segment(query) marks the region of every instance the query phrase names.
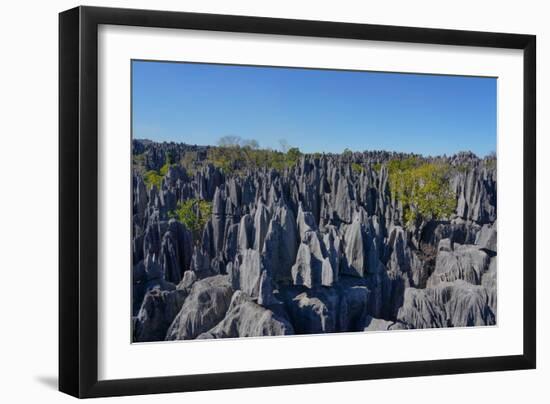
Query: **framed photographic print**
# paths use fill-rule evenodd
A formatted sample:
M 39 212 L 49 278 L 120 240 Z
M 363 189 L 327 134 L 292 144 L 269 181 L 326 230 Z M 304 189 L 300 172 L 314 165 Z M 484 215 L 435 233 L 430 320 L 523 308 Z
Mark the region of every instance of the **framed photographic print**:
M 526 35 L 189 13 L 80 7 L 60 13 L 60 377 L 60 390 L 78 398 L 476 372 L 534 368 L 536 363 L 535 316 L 535 36 Z

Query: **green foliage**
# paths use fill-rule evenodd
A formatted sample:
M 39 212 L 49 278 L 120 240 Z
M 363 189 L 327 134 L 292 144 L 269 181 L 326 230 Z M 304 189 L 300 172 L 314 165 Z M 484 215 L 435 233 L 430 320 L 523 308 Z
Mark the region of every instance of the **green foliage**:
M 455 169 L 459 172 L 464 174 L 467 173 L 470 167 L 466 164 L 462 163 L 455 166 Z
M 416 157 L 410 157 L 403 159 L 398 159 L 390 160 L 387 165 L 390 174 L 401 171 L 407 171 L 411 170 L 416 167 L 417 167 L 421 164 L 420 160 Z
M 301 158 L 302 154 L 299 149 L 300 148 L 294 147 L 290 147 L 286 153 L 286 157 L 285 161 L 287 166 L 291 166 L 297 163 L 300 158 Z
M 186 151 L 180 161 L 180 165 L 184 168 L 187 169 L 185 170 L 193 176 L 196 170 L 196 166 L 198 155 L 198 153 L 193 151 Z
M 145 166 L 146 162 L 146 153 L 144 152 L 140 154 L 133 154 L 132 157 L 132 164 L 134 172 L 142 174 L 144 174 L 146 170 Z
M 484 158 L 483 162 L 484 166 L 488 169 L 496 169 L 497 165 L 497 159 L 496 154 L 495 152 L 491 152 L 489 155 Z
M 379 172 L 381 170 L 382 164 L 380 163 L 375 163 L 371 165 L 372 170 L 377 171 L 375 172 Z
M 192 232 L 194 241 L 199 242 L 203 229 L 212 213 L 212 203 L 204 200 L 194 199 L 189 199 L 182 202 L 179 202 L 176 209 L 168 213 L 168 217 L 176 219 L 182 223 Z
M 284 153 L 277 151 L 272 150 L 264 154 L 264 160 L 263 167 L 268 168 L 272 168 L 279 171 L 283 171 L 287 165 L 286 164 L 286 158 Z
M 226 172 L 232 172 L 235 166 L 240 159 L 240 152 L 238 146 L 220 146 L 208 149 L 208 160 L 215 166 L 222 169 Z
M 357 174 L 360 174 L 363 170 L 363 166 L 355 162 L 354 161 L 351 165 L 352 171 Z
M 143 176 L 144 181 L 148 188 L 150 188 L 154 185 L 159 189 L 160 189 L 161 183 L 163 176 L 158 173 L 158 172 L 154 170 L 151 170 L 146 172 Z
M 495 169 L 496 167 L 496 160 L 485 160 L 484 162 L 484 166 L 488 169 Z
M 246 139 L 242 141 L 241 142 L 241 147 L 245 148 L 246 149 L 258 149 L 259 147 L 259 143 L 257 140 L 251 139 Z
M 349 148 L 345 148 L 343 152 L 342 153 L 342 157 L 345 159 L 343 160 L 348 160 L 352 158 L 353 153 Z
M 165 164 L 160 168 L 159 172 L 161 176 L 165 176 L 167 173 L 169 169 L 173 164 L 172 163 L 174 160 L 172 153 L 166 153 L 165 160 Z
M 134 164 L 144 164 L 145 162 L 146 154 L 144 151 L 143 153 L 137 154 L 133 154 L 132 159 Z
M 297 163 L 302 154 L 298 148 L 294 147 L 289 148 L 286 152 L 268 149 L 260 149 L 257 141 L 253 140 L 243 140 L 237 137 L 228 137 L 226 136 L 218 142 L 219 146 L 210 148 L 207 157 L 209 162 L 228 173 L 233 173 L 242 174 L 247 168 L 254 169 L 265 168 L 269 169 L 272 168 L 281 171 Z
M 160 168 L 158 172 L 154 170 L 150 170 L 144 173 L 143 176 L 144 181 L 148 188 L 151 188 L 154 184 L 159 190 L 161 186 L 162 180 L 167 173 L 169 169 L 172 165 L 173 158 L 170 153 L 166 153 L 165 164 Z
M 401 160 L 391 160 L 388 164 L 390 187 L 393 198 L 402 202 L 405 222 L 411 224 L 420 218 L 435 220 L 448 217 L 453 213 L 456 207 L 456 196 L 450 187 L 448 180 L 449 166 L 437 163 L 424 163 L 415 157 Z
M 164 177 L 167 173 L 171 165 L 167 162 L 160 168 L 159 172 L 160 176 Z

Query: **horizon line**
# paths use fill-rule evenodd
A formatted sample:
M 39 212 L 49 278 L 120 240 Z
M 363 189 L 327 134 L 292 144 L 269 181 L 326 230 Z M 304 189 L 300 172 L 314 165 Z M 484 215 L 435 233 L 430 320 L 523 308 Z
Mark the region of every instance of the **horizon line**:
M 481 160 L 492 157 L 497 158 L 497 152 L 493 151 L 481 156 L 471 150 L 460 150 L 449 154 L 445 153 L 436 155 L 402 151 L 383 149 L 375 149 L 353 150 L 346 148 L 353 153 L 386 152 L 386 153 L 410 155 L 415 156 L 419 156 L 423 158 L 441 158 L 445 157 L 447 158 L 463 154 L 470 154 Z M 224 147 L 219 145 L 213 145 L 195 144 L 178 141 L 168 141 L 164 140 L 160 141 L 146 138 L 136 138 L 132 137 L 131 141 L 145 141 L 160 144 L 174 144 L 198 147 L 206 148 L 213 147 Z M 327 152 L 323 151 L 313 152 L 305 152 L 296 147 L 302 154 L 307 155 L 319 154 L 326 155 L 341 155 L 346 151 L 340 152 Z M 276 148 L 264 147 L 256 147 L 257 150 L 267 150 L 276 151 L 284 153 L 282 150 Z M 236 145 L 239 148 L 244 146 Z

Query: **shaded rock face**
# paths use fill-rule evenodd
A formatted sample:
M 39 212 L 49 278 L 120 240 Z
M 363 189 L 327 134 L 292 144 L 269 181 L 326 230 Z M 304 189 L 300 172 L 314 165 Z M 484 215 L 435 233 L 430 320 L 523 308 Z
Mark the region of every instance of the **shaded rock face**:
M 457 177 L 454 182 L 455 190 L 458 194 L 457 215 L 466 220 L 471 220 L 480 223 L 492 223 L 496 221 L 496 170 L 491 170 L 475 168 Z
M 496 222 L 492 225 L 484 225 L 481 229 L 476 238 L 475 244 L 480 248 L 484 250 L 492 256 L 496 254 L 497 250 L 497 235 Z
M 295 262 L 298 249 L 298 245 L 296 221 L 292 212 L 287 206 L 277 207 L 269 225 L 264 241 L 264 245 L 262 251 L 262 256 L 264 261 L 268 266 L 275 282 L 290 283 L 292 279 L 292 267 Z
M 364 280 L 346 277 L 334 287 L 309 288 L 297 287 L 282 288 L 278 297 L 284 302 L 297 334 L 313 334 L 363 330 L 368 316 L 368 303 L 369 291 Z
M 439 327 L 456 327 L 494 325 L 497 318 L 490 305 L 488 289 L 484 286 L 473 285 L 462 280 L 449 283 L 441 283 L 433 288 L 420 289 L 408 288 L 405 293 L 405 302 L 399 311 L 397 318 L 409 328 L 432 328 L 435 324 Z
M 366 273 L 368 269 L 367 266 L 367 256 L 369 248 L 367 241 L 367 236 L 365 226 L 362 222 L 358 215 L 351 225 L 347 230 L 345 234 L 345 255 L 347 260 L 347 264 L 343 273 L 362 278 Z
M 286 317 L 286 312 L 274 309 L 273 311 L 263 306 L 256 303 L 247 295 L 240 291 L 236 291 L 233 297 L 226 315 L 216 326 L 207 332 L 198 336 L 199 339 L 242 337 L 275 336 L 282 335 L 292 335 L 294 332 L 292 325 Z
M 452 282 L 458 279 L 463 280 L 472 284 L 480 284 L 482 276 L 488 268 L 490 259 L 489 255 L 477 246 L 464 245 L 460 245 L 456 243 L 451 243 L 449 239 L 445 239 L 439 242 L 439 249 L 436 261 L 435 269 L 428 281 L 428 286 L 434 286 L 441 282 Z
M 228 172 L 214 166 L 208 159 L 209 147 L 134 140 L 133 155 L 140 155 L 141 169 L 135 168 L 132 177 L 132 294 L 133 338 L 135 342 L 187 339 L 203 339 L 311 334 L 358 331 L 388 331 L 405 329 L 494 325 L 497 319 L 497 241 L 496 166 L 467 153 L 423 160 L 450 165 L 449 184 L 456 197 L 456 210 L 451 216 L 437 220 L 424 219 L 405 224 L 403 204 L 392 196 L 387 161 L 411 156 L 385 152 L 366 152 L 347 155 L 303 155 L 295 164 L 280 170 L 240 166 L 238 171 Z M 179 203 L 191 199 L 206 201 L 211 207 L 207 217 L 183 222 L 174 213 Z M 175 163 L 184 160 L 189 152 L 193 157 L 191 165 L 171 165 L 158 185 L 147 184 L 144 171 L 161 169 L 168 154 Z
M 262 266 L 260 253 L 254 249 L 249 249 L 242 251 L 233 264 L 235 271 L 239 273 L 238 282 L 238 288 L 248 294 L 249 296 L 257 298 L 260 290 L 261 276 L 263 267 Z
M 189 267 L 192 255 L 192 238 L 191 234 L 184 225 L 173 219 L 169 221 L 167 230 L 162 237 L 159 255 L 159 263 L 164 272 L 164 279 L 173 283 L 178 283 L 181 279 L 185 268 Z
M 369 317 L 365 323 L 365 331 L 385 331 L 401 329 L 405 329 L 404 324 L 397 322 L 379 319 L 373 317 Z
M 166 340 L 193 339 L 212 328 L 223 319 L 229 306 L 233 292 L 227 276 L 219 275 L 207 278 L 194 283 L 189 294 L 179 312 L 168 329 L 166 335 Z
M 336 272 L 338 268 L 334 268 L 325 245 L 316 232 L 307 232 L 299 247 L 295 263 L 291 268 L 293 284 L 298 285 L 303 285 L 312 288 L 320 286 L 331 286 L 334 280 L 337 276 Z
M 134 340 L 137 342 L 146 342 L 163 340 L 169 327 L 180 310 L 188 293 L 186 290 L 173 290 L 169 291 L 158 288 L 154 288 L 146 293 L 141 307 L 136 319 L 134 331 Z

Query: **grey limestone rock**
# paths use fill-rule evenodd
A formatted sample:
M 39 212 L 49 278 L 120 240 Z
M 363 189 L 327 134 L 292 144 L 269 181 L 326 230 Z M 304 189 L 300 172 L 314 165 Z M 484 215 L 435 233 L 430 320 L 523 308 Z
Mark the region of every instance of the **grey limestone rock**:
M 427 293 L 425 289 L 407 288 L 404 294 L 404 301 L 402 306 L 399 310 L 397 317 L 398 320 L 408 325 L 412 328 L 430 328 L 434 327 L 439 328 L 447 326 L 447 318 L 444 307 L 437 303 L 431 293 Z
M 163 275 L 161 266 L 158 261 L 157 257 L 153 254 L 154 255 L 147 255 L 144 261 L 144 270 L 148 281 L 156 279 L 163 279 Z
M 425 286 L 427 280 L 430 274 L 428 269 L 420 259 L 417 253 L 409 244 L 409 238 L 406 231 L 400 226 L 396 226 L 390 229 L 387 247 L 389 255 L 386 265 L 389 271 L 407 273 L 414 286 Z
M 187 292 L 183 290 L 162 290 L 159 288 L 153 288 L 146 293 L 139 311 L 134 328 L 134 339 L 138 342 L 144 342 L 164 340 L 168 328 L 180 310 L 187 295 Z
M 308 211 L 304 211 L 301 203 L 299 206 L 297 218 L 297 224 L 300 240 L 304 240 L 307 233 L 317 231 L 317 225 L 314 217 L 312 213 Z
M 339 312 L 339 297 L 335 290 L 327 289 L 314 292 L 302 292 L 289 299 L 287 305 L 297 334 L 311 334 L 336 332 L 338 328 Z
M 216 274 L 211 267 L 210 262 L 210 257 L 201 247 L 195 246 L 192 257 L 190 265 L 190 269 L 194 272 L 198 279 L 202 279 L 211 276 Z
M 270 220 L 270 216 L 269 212 L 267 208 L 263 203 L 259 203 L 254 218 L 254 227 L 255 231 L 254 242 L 254 249 L 259 252 L 261 252 L 263 248 L 265 238 L 267 233 Z
M 464 219 L 468 219 L 480 223 L 488 223 L 496 221 L 496 170 L 489 170 L 486 168 L 475 168 L 468 171 L 459 178 L 456 186 L 458 195 L 457 214 Z
M 374 318 L 369 316 L 369 317 L 366 321 L 365 327 L 364 331 L 387 331 L 391 329 L 391 328 L 395 323 L 391 321 L 380 319 Z
M 313 289 L 293 286 L 282 290 L 279 297 L 284 302 L 293 324 L 295 332 L 299 334 L 320 333 L 328 333 L 342 331 L 360 331 L 364 329 L 366 320 L 368 316 L 367 307 L 369 291 L 362 279 L 346 277 L 333 287 L 328 288 L 324 287 Z
M 232 262 L 234 259 L 239 249 L 238 243 L 239 243 L 238 237 L 239 237 L 239 223 L 231 224 L 228 223 L 224 245 L 223 252 L 223 257 L 226 262 Z
M 248 249 L 243 251 L 237 256 L 235 261 L 233 264 L 233 273 L 238 272 L 238 279 L 239 289 L 251 297 L 258 298 L 261 279 L 262 266 L 260 253 L 254 249 Z
M 322 285 L 331 286 L 336 277 L 335 273 L 337 269 L 333 268 L 330 257 L 324 244 L 316 232 L 308 232 L 304 235 L 304 239 L 300 245 L 297 254 L 296 261 L 291 270 L 293 283 L 296 285 L 302 285 L 311 288 Z
M 135 341 L 188 338 L 213 338 L 285 334 L 478 325 L 490 325 L 496 322 L 497 298 L 497 192 L 496 159 L 491 157 L 481 159 L 470 153 L 432 157 L 382 151 L 311 154 L 302 154 L 296 162 L 279 167 L 266 167 L 245 159 L 237 159 L 224 168 L 214 166 L 211 147 L 167 142 L 163 143 L 134 139 L 132 185 L 132 311 Z M 456 210 L 446 218 L 419 217 L 416 222 L 406 223 L 404 214 L 409 207 L 393 192 L 390 162 L 411 158 L 423 163 L 445 164 L 448 170 L 446 179 L 457 200 Z M 211 215 L 197 217 L 199 223 L 188 229 L 174 212 L 179 202 L 202 200 L 211 210 Z M 145 175 L 148 170 L 159 171 L 170 160 L 170 165 L 159 186 L 150 184 Z M 233 291 L 238 291 L 239 298 L 228 308 Z
M 443 239 L 440 243 L 436 260 L 435 269 L 428 281 L 428 287 L 434 286 L 441 282 L 452 282 L 455 280 L 460 279 L 473 284 L 480 284 L 482 275 L 488 268 L 490 258 L 488 254 L 474 245 L 461 245 L 456 243 L 452 244 L 447 239 Z
M 341 176 L 338 182 L 337 191 L 336 193 L 334 211 L 336 212 L 338 219 L 346 223 L 350 223 L 352 219 L 353 214 L 354 200 L 354 194 L 352 188 L 352 186 L 349 181 L 345 176 Z
M 269 275 L 267 270 L 263 269 L 261 272 L 259 284 L 258 297 L 257 302 L 259 305 L 266 306 L 276 303 L 276 299 L 273 295 L 273 285 L 272 280 L 270 275 Z
M 481 230 L 478 234 L 476 239 L 475 244 L 479 246 L 479 248 L 487 250 L 493 253 L 497 252 L 497 228 L 496 222 L 493 224 L 486 224 L 482 226 Z
M 292 214 L 286 208 L 282 207 L 277 209 L 270 222 L 266 236 L 262 253 L 262 259 L 269 269 L 273 279 L 277 282 L 290 283 L 291 279 L 291 268 L 295 261 L 297 250 L 296 228 Z
M 197 279 L 197 276 L 195 272 L 191 270 L 185 272 L 183 277 L 179 284 L 177 285 L 177 289 L 189 289 Z
M 360 216 L 356 216 L 351 225 L 347 229 L 345 235 L 345 256 L 347 260 L 347 265 L 345 266 L 344 273 L 348 275 L 363 277 L 367 271 L 367 235 L 364 223 L 362 223 Z
M 221 275 L 217 275 L 198 281 L 194 283 L 189 294 L 179 312 L 168 329 L 166 336 L 166 340 L 176 340 L 193 339 L 212 328 L 224 318 L 230 303 L 233 292 L 227 276 Z
M 159 260 L 165 280 L 175 283 L 178 283 L 181 279 L 182 275 L 185 270 L 189 269 L 192 256 L 192 235 L 183 224 L 173 219 L 169 221 L 167 230 L 162 237 Z
M 249 214 L 244 214 L 241 219 L 239 224 L 238 241 L 238 249 L 242 251 L 253 247 L 254 233 L 254 222 L 252 218 Z
M 291 324 L 284 313 L 279 314 L 256 303 L 249 297 L 241 291 L 237 291 L 233 296 L 227 313 L 223 320 L 210 330 L 198 336 L 199 339 L 216 338 L 224 338 L 247 337 L 269 336 L 288 335 L 295 334 Z
M 337 231 L 333 226 L 327 230 L 323 237 L 323 242 L 327 253 L 329 265 L 325 264 L 323 268 L 322 274 L 321 285 L 329 287 L 338 282 L 339 278 L 340 265 L 341 255 L 343 254 L 342 243 Z
M 405 290 L 404 303 L 397 316 L 398 320 L 412 328 L 454 327 L 494 325 L 496 321 L 495 316 L 489 305 L 489 298 L 487 288 L 460 280 L 456 280 L 452 282 L 443 282 L 432 288 L 421 289 L 409 288 Z
M 495 256 L 490 260 L 489 268 L 482 276 L 481 284 L 486 288 L 488 295 L 488 302 L 489 306 L 496 317 L 497 313 L 497 257 Z

